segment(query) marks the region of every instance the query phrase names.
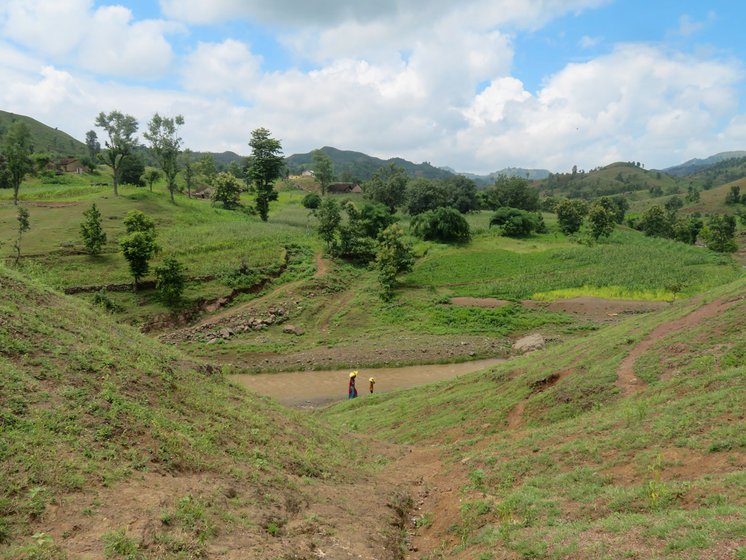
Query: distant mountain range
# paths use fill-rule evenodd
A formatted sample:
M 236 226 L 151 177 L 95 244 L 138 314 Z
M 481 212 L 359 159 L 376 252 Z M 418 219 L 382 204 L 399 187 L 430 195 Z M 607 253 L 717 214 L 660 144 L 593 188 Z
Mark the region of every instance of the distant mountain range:
M 700 159 L 696 158 L 675 166 L 661 170 L 669 175 L 681 177 L 694 174 L 704 170 L 725 160 L 746 157 L 746 151 L 730 151 L 716 154 L 704 159 Z
M 466 176 L 482 186 L 491 185 L 498 175 L 525 177 L 531 180 L 543 180 L 550 176 L 550 171 L 543 169 L 531 169 L 510 167 L 485 175 L 457 171 L 448 167 L 436 167 L 427 162 L 417 164 L 401 158 L 382 159 L 359 152 L 327 147 L 320 148 L 333 160 L 335 174 L 339 180 L 346 181 L 352 180 L 363 181 L 370 179 L 379 168 L 393 164 L 404 168 L 410 177 L 422 177 L 430 179 L 443 179 L 455 175 Z M 24 122 L 28 126 L 34 151 L 39 152 L 48 152 L 58 157 L 83 157 L 87 152 L 85 144 L 62 131 L 40 122 L 30 117 L 0 110 L 0 142 L 11 124 L 16 121 Z M 724 160 L 746 158 L 746 151 L 729 151 L 719 153 L 703 159 L 695 158 L 681 164 L 660 170 L 669 175 L 679 177 L 694 175 L 716 166 L 722 167 Z M 312 152 L 287 156 L 286 161 L 291 173 L 296 174 L 312 167 Z M 230 151 L 220 153 L 204 152 L 193 152 L 195 160 L 205 154 L 211 154 L 214 158 L 218 168 L 225 168 L 232 162 L 240 163 L 245 157 Z

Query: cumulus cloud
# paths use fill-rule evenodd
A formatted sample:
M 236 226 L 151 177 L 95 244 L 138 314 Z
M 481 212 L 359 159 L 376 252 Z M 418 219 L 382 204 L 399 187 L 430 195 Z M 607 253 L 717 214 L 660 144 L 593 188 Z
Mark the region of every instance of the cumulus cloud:
M 261 57 L 253 55 L 248 45 L 240 41 L 228 39 L 220 43 L 199 43 L 193 52 L 187 56 L 182 72 L 182 82 L 187 90 L 208 94 L 242 93 L 248 95 L 259 76 Z
M 43 0 L 9 0 L 0 6 L 0 27 L 4 36 L 32 52 L 45 56 L 58 63 L 74 63 L 84 69 L 108 75 L 149 79 L 161 76 L 167 69 L 173 58 L 171 47 L 164 34 L 182 29 L 180 25 L 163 21 L 149 20 L 134 22 L 132 12 L 123 6 L 104 6 L 94 9 L 92 0 L 57 0 L 50 2 Z

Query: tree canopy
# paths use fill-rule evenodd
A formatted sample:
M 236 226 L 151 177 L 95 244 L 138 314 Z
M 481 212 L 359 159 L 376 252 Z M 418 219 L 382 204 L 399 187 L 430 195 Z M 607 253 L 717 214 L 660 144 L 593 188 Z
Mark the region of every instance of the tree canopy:
M 150 148 L 166 178 L 171 200 L 174 203 L 174 193 L 176 189 L 176 178 L 179 168 L 179 156 L 182 140 L 178 135 L 178 127 L 184 124 L 183 116 L 179 115 L 173 117 L 162 117 L 156 112 L 148 124 L 148 129 L 143 135 L 150 143 Z
M 118 186 L 121 175 L 122 162 L 130 156 L 136 145 L 135 135 L 139 125 L 133 116 L 124 114 L 119 111 L 115 110 L 109 113 L 99 112 L 94 125 L 106 131 L 107 137 L 104 142 L 106 148 L 98 154 L 99 159 L 111 168 L 113 173 L 113 183 L 114 195 L 118 196 Z
M 267 222 L 269 209 L 269 202 L 277 199 L 277 193 L 274 189 L 274 181 L 281 176 L 285 165 L 280 141 L 271 137 L 270 131 L 265 128 L 259 128 L 252 131 L 249 145 L 252 150 L 247 169 L 247 177 L 255 189 L 256 195 L 256 208 L 262 220 Z

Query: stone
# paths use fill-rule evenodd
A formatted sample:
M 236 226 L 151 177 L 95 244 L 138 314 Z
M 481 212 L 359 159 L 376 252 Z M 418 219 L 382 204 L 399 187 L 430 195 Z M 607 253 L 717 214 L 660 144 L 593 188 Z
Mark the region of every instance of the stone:
M 536 333 L 521 338 L 512 345 L 512 349 L 517 352 L 522 354 L 542 349 L 546 346 L 546 341 L 543 335 Z
M 288 334 L 292 334 L 298 336 L 304 335 L 305 334 L 305 330 L 301 327 L 296 326 L 291 324 L 287 324 L 283 329 L 283 333 Z

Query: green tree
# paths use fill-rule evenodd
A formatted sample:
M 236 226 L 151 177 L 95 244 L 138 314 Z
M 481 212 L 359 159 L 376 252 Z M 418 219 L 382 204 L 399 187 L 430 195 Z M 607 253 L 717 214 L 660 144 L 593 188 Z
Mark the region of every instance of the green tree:
M 188 198 L 191 198 L 191 192 L 197 172 L 196 165 L 192 159 L 192 154 L 191 150 L 187 149 L 182 153 L 183 165 L 183 173 L 185 182 L 187 189 Z
M 494 185 L 483 191 L 482 196 L 483 204 L 489 209 L 496 210 L 497 208 L 505 206 L 530 211 L 535 211 L 540 209 L 538 190 L 531 186 L 525 178 L 519 177 L 508 177 L 504 175 L 500 175 L 495 180 Z
M 396 277 L 400 274 L 411 271 L 415 260 L 412 246 L 404 241 L 404 232 L 397 224 L 391 224 L 379 236 L 375 260 L 375 267 L 378 271 L 378 279 L 382 289 L 381 296 L 386 301 L 391 299 L 396 282 Z
M 253 185 L 256 193 L 256 207 L 262 221 L 267 221 L 270 201 L 277 200 L 277 193 L 274 189 L 274 181 L 281 176 L 285 164 L 280 141 L 271 137 L 270 131 L 265 128 L 259 128 L 252 131 L 249 145 L 252 149 L 247 172 L 247 177 Z
M 333 164 L 332 160 L 326 153 L 319 149 L 312 151 L 312 167 L 315 179 L 320 183 L 321 191 L 322 195 L 326 194 L 327 187 L 332 183 L 334 179 Z
M 327 251 L 331 254 L 333 254 L 341 219 L 340 207 L 336 200 L 328 196 L 322 199 L 321 203 L 316 211 L 316 216 L 319 222 L 318 229 L 319 237 L 325 242 Z
M 306 194 L 302 200 L 302 204 L 306 209 L 314 210 L 318 209 L 323 199 L 315 192 L 311 192 Z
M 85 142 L 88 154 L 87 154 L 91 161 L 96 161 L 98 155 L 101 150 L 101 146 L 98 140 L 97 133 L 93 130 L 89 130 L 86 134 L 86 138 Z
M 455 208 L 463 214 L 479 210 L 480 205 L 476 185 L 473 181 L 461 175 L 457 175 L 446 179 L 443 184 L 447 194 L 447 198 L 446 205 Z
M 557 203 L 555 210 L 558 218 L 560 230 L 567 235 L 571 235 L 578 232 L 588 211 L 588 205 L 584 200 L 578 199 L 565 199 Z
M 0 149 L 0 189 L 10 188 L 13 186 L 11 174 L 7 164 L 7 160 Z
M 21 243 L 23 235 L 26 232 L 30 230 L 29 211 L 24 207 L 20 205 L 17 209 L 18 233 L 17 237 L 14 243 L 14 248 L 16 252 L 15 261 L 16 266 L 18 264 L 21 256 Z
M 637 228 L 643 232 L 648 236 L 657 237 L 669 237 L 671 233 L 671 221 L 670 216 L 663 207 L 656 205 L 647 209 L 641 216 L 637 224 Z
M 155 242 L 155 235 L 149 232 L 137 231 L 123 237 L 120 241 L 120 248 L 124 257 L 128 262 L 129 268 L 134 280 L 134 290 L 137 290 L 139 280 L 147 274 L 149 270 L 149 262 L 156 252 L 158 248 Z
M 84 219 L 80 226 L 81 237 L 88 253 L 93 256 L 99 255 L 107 239 L 106 233 L 103 231 L 102 224 L 101 214 L 94 202 L 91 207 L 83 212 Z
M 732 185 L 730 189 L 726 195 L 725 200 L 725 205 L 730 205 L 737 204 L 741 202 L 740 186 L 736 185 Z
M 695 244 L 699 234 L 704 224 L 700 218 L 692 216 L 685 218 L 679 218 L 673 223 L 671 232 L 672 238 L 680 242 L 690 244 Z
M 164 174 L 166 179 L 171 201 L 174 202 L 174 193 L 176 189 L 176 178 L 179 168 L 179 156 L 182 140 L 178 133 L 178 127 L 184 124 L 183 116 L 179 115 L 172 117 L 162 117 L 156 112 L 148 124 L 148 129 L 143 135 L 150 143 L 150 147 Z
M 706 226 L 701 229 L 701 235 L 704 240 L 707 247 L 714 251 L 725 253 L 731 253 L 737 251 L 737 245 L 735 241 L 736 221 L 735 216 L 716 214 L 711 216 Z
M 502 235 L 509 237 L 521 237 L 526 236 L 537 229 L 539 225 L 538 221 L 537 214 L 514 208 L 506 207 L 500 207 L 495 213 L 490 220 L 489 226 L 500 226 Z
M 407 175 L 404 169 L 393 164 L 388 166 L 379 168 L 370 180 L 365 182 L 362 186 L 366 198 L 374 202 L 378 202 L 386 205 L 391 213 L 394 213 L 398 207 L 404 203 L 406 195 Z
M 667 211 L 672 214 L 675 214 L 678 210 L 684 206 L 684 201 L 678 196 L 674 195 L 669 199 L 665 202 L 664 206 Z
M 122 162 L 128 158 L 136 146 L 136 140 L 134 136 L 137 131 L 138 123 L 134 117 L 115 110 L 107 114 L 102 112 L 96 117 L 95 125 L 105 131 L 108 138 L 104 141 L 105 149 L 98 154 L 99 159 L 105 164 L 112 168 L 114 195 L 118 196 L 118 186 L 121 175 Z
M 123 220 L 126 229 L 126 233 L 128 234 L 136 232 L 143 232 L 155 235 L 155 222 L 151 217 L 138 210 L 130 210 L 125 216 Z
M 405 206 L 408 213 L 413 216 L 423 213 L 427 211 L 446 206 L 448 199 L 448 193 L 443 185 L 423 177 L 419 177 L 408 181 L 406 188 L 406 202 Z
M 470 238 L 470 231 L 468 223 L 461 213 L 455 209 L 446 207 L 423 213 L 418 215 L 413 218 L 411 227 L 414 234 L 426 240 L 433 240 L 445 242 L 467 242 Z
M 133 152 L 121 162 L 119 170 L 119 184 L 128 184 L 140 187 L 146 186 L 143 180 L 143 175 L 145 171 L 145 167 L 143 158 L 141 154 L 137 152 Z
M 196 170 L 198 174 L 202 176 L 205 183 L 211 186 L 214 179 L 217 174 L 217 170 L 214 158 L 212 154 L 204 154 L 196 164 Z
M 613 231 L 616 223 L 616 218 L 614 212 L 600 203 L 593 203 L 589 210 L 586 218 L 588 225 L 588 233 L 593 240 L 597 241 L 602 237 L 609 237 Z
M 685 199 L 687 203 L 696 203 L 700 201 L 700 191 L 693 186 L 689 186 L 688 189 L 687 194 Z
M 26 174 L 32 170 L 31 152 L 32 153 L 30 132 L 26 124 L 18 121 L 11 124 L 6 134 L 2 149 L 10 179 L 10 183 L 13 189 L 13 201 L 14 205 L 18 205 L 18 195 L 21 183 Z
M 155 268 L 156 284 L 156 288 L 161 299 L 169 306 L 173 306 L 180 302 L 185 287 L 186 281 L 183 265 L 173 257 L 166 257 L 160 265 Z
M 153 184 L 158 181 L 161 177 L 161 172 L 159 169 L 152 167 L 146 167 L 140 179 L 147 184 L 151 193 L 153 190 Z
M 217 174 L 213 180 L 213 189 L 212 198 L 213 204 L 220 201 L 225 209 L 232 209 L 240 206 L 241 183 L 233 174 L 226 172 L 222 172 Z

